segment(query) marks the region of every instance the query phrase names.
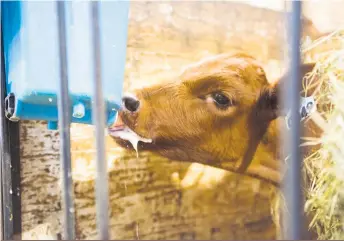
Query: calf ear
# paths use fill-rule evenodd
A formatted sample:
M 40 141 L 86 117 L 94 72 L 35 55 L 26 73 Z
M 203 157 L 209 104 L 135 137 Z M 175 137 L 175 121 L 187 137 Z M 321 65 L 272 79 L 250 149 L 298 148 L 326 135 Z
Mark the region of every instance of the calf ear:
M 257 113 L 261 118 L 267 120 L 265 121 L 270 121 L 280 116 L 285 116 L 288 112 L 282 106 L 280 102 L 282 88 L 281 87 L 284 83 L 284 81 L 288 81 L 289 71 L 278 81 L 274 85 L 264 87 L 260 92 L 259 96 L 256 103 L 256 107 Z M 305 75 L 313 70 L 315 66 L 315 63 L 308 63 L 300 65 L 300 82 L 304 80 Z M 309 91 L 312 92 L 312 90 Z

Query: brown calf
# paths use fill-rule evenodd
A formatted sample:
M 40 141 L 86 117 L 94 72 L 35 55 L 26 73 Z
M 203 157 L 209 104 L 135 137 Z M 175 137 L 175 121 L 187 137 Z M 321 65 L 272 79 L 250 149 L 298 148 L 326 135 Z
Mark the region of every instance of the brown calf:
M 167 84 L 159 85 L 138 90 L 134 95 L 123 97 L 123 108 L 119 113 L 117 124 L 110 129 L 110 133 L 120 145 L 131 147 L 127 140 L 135 135 L 145 138 L 139 145 L 139 150 L 148 150 L 174 160 L 201 163 L 248 175 L 268 181 L 277 186 L 280 184 L 282 176 L 280 170 L 282 159 L 279 144 L 279 132 L 285 127 L 284 112 L 280 107 L 278 85 L 283 78 L 275 84 L 269 84 L 264 71 L 260 64 L 251 56 L 241 53 L 219 55 L 191 66 L 184 71 L 179 78 Z M 302 77 L 313 69 L 314 64 L 303 64 L 301 68 Z M 126 136 L 122 135 L 126 128 Z

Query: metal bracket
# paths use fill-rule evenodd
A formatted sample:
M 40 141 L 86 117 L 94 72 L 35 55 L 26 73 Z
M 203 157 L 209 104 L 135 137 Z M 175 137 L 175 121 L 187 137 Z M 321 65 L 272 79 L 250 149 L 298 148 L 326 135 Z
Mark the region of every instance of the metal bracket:
M 317 108 L 315 100 L 313 96 L 308 96 L 310 97 L 300 97 L 300 108 L 299 110 L 301 118 L 300 121 L 302 121 L 308 117 L 311 114 L 317 110 Z M 290 110 L 285 118 L 286 124 L 288 129 L 290 129 L 292 123 L 291 122 L 291 118 Z
M 6 118 L 7 118 L 12 121 L 18 121 L 18 118 L 12 118 L 15 112 L 15 95 L 13 93 L 9 93 L 5 98 L 5 114 Z

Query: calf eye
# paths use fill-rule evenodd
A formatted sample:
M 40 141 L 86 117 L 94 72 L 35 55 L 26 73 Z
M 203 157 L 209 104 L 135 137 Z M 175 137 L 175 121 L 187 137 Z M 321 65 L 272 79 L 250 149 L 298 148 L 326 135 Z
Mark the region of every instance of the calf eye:
M 221 109 L 226 108 L 233 105 L 233 101 L 227 97 L 227 96 L 221 93 L 216 92 L 218 93 L 213 93 L 211 96 L 215 103 L 217 107 L 221 108 L 223 108 Z

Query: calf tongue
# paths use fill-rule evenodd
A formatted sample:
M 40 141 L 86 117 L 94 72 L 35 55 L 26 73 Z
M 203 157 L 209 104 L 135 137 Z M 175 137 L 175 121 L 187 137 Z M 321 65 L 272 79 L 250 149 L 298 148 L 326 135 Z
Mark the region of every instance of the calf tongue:
M 111 133 L 112 131 L 121 130 L 119 129 L 124 129 L 125 127 L 125 125 L 121 118 L 119 114 L 117 112 L 116 120 L 114 124 L 110 127 L 109 128 L 109 132 Z

